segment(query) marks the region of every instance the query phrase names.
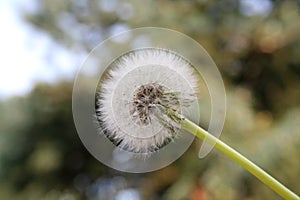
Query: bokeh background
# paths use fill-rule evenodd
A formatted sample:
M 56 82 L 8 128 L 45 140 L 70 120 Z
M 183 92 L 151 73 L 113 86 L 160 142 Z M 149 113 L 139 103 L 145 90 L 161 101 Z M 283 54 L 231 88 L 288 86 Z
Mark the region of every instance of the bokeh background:
M 0 0 L 0 51 L 1 55 L 0 74 L 0 199 L 19 200 L 57 200 L 128 200 L 200 200 L 239 199 L 250 200 L 271 199 L 275 200 L 281 198 L 242 168 L 226 157 L 214 150 L 206 158 L 199 160 L 197 155 L 201 142 L 197 140 L 182 157 L 169 166 L 158 171 L 142 174 L 133 174 L 116 171 L 105 166 L 92 157 L 82 145 L 74 127 L 71 108 L 72 85 L 77 70 L 91 49 L 110 35 L 133 28 L 148 26 L 157 26 L 173 29 L 188 35 L 196 40 L 206 49 L 218 66 L 225 83 L 227 95 L 227 114 L 224 131 L 220 138 L 240 151 L 290 188 L 300 195 L 300 7 L 300 1 L 292 0 L 198 0 L 192 1 L 140 0 Z M 202 119 L 201 126 L 206 127 L 209 116 L 209 106 L 202 105 L 202 111 L 207 114 Z

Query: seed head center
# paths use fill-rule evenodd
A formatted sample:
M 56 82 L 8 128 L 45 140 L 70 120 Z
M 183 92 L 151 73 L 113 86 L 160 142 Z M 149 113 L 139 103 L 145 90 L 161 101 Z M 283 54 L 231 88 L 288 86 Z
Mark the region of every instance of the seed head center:
M 133 118 L 138 125 L 147 125 L 152 122 L 151 121 L 151 115 L 153 115 L 157 107 L 157 105 L 161 104 L 164 92 L 166 88 L 163 86 L 156 83 L 151 83 L 143 85 L 142 85 L 135 91 L 133 95 L 132 108 L 130 111 L 130 113 Z

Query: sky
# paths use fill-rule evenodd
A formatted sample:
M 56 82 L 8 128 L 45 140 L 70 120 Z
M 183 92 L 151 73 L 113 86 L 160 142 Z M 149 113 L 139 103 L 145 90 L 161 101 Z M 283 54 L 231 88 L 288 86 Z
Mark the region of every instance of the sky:
M 22 13 L 20 8 L 30 11 L 34 11 L 35 7 L 34 0 L 0 0 L 0 22 L 1 26 L 0 49 L 1 58 L 0 71 L 0 99 L 6 99 L 12 96 L 18 96 L 25 95 L 30 92 L 36 83 L 41 82 L 45 82 L 54 83 L 60 80 L 71 80 L 73 79 L 80 64 L 84 60 L 83 56 L 79 57 L 62 46 L 54 42 L 47 34 L 37 30 L 22 19 Z M 49 49 L 56 54 L 49 54 Z

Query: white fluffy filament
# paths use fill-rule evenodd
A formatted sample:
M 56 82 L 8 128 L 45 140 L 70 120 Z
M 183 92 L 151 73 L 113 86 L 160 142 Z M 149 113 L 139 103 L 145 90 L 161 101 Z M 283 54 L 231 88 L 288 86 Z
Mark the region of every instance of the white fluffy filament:
M 166 145 L 176 137 L 180 128 L 180 123 L 172 113 L 174 112 L 181 113 L 182 109 L 195 99 L 195 93 L 197 85 L 197 77 L 194 75 L 195 71 L 189 62 L 174 52 L 168 50 L 157 48 L 147 48 L 130 52 L 120 57 L 109 66 L 108 74 L 108 78 L 102 80 L 99 92 L 96 98 L 96 108 L 97 118 L 104 134 L 117 146 L 127 151 L 146 154 L 152 153 Z

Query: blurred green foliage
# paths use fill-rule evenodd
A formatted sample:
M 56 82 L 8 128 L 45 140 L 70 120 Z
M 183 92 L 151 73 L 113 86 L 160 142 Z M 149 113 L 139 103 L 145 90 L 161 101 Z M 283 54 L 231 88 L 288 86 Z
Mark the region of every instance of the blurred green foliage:
M 272 7 L 270 13 L 260 13 L 251 15 L 242 9 L 243 0 L 208 1 L 204 0 L 194 1 L 110 0 L 86 0 L 78 1 L 40 0 L 36 11 L 32 13 L 24 13 L 24 17 L 36 28 L 46 33 L 71 51 L 81 51 L 88 52 L 97 44 L 112 34 L 122 30 L 146 26 L 159 26 L 183 32 L 198 41 L 210 54 L 221 71 L 226 87 L 228 101 L 226 123 L 221 138 L 261 166 L 300 195 L 300 133 L 299 129 L 300 111 L 300 1 L 268 1 Z M 0 195 L 2 199 L 116 199 L 126 192 L 144 199 L 168 199 L 172 200 L 219 199 L 280 199 L 277 195 L 232 161 L 215 151 L 201 161 L 197 157 L 200 141 L 196 141 L 180 159 L 168 167 L 154 172 L 143 174 L 129 174 L 115 171 L 104 166 L 90 155 L 80 141 L 73 124 L 71 106 L 72 83 L 62 83 L 55 86 L 40 84 L 26 97 L 16 97 L 0 103 L 1 114 L 0 127 Z M 201 105 L 201 111 L 209 114 L 208 105 Z M 209 120 L 209 115 L 202 116 L 203 124 Z

